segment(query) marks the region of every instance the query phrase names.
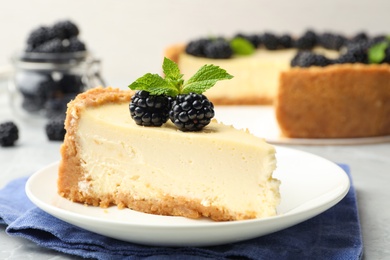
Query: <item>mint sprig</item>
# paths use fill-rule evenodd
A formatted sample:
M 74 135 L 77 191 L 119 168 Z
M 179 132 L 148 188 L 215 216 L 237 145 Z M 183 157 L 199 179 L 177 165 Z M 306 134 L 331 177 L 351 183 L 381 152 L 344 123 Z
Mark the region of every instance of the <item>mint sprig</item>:
M 230 41 L 230 45 L 232 49 L 234 54 L 241 55 L 249 55 L 253 53 L 254 53 L 255 49 L 254 45 L 249 41 L 242 37 L 235 37 Z
M 368 49 L 368 57 L 369 63 L 375 63 L 379 64 L 380 63 L 386 58 L 386 50 L 390 45 L 390 36 L 387 36 L 384 40 L 373 45 Z
M 385 41 L 378 43 L 370 47 L 368 51 L 368 55 L 369 63 L 381 63 L 384 59 L 386 57 L 386 53 L 385 52 L 389 45 L 389 43 L 388 41 Z
M 203 65 L 191 78 L 186 81 L 184 79 L 177 64 L 171 60 L 165 57 L 162 66 L 165 77 L 164 78 L 157 74 L 148 73 L 134 81 L 129 87 L 132 90 L 144 90 L 149 92 L 153 95 L 165 95 L 174 97 L 180 94 L 187 94 L 192 92 L 197 94 L 201 94 L 215 85 L 219 81 L 233 78 L 233 76 L 228 73 L 223 69 L 218 66 L 212 65 Z

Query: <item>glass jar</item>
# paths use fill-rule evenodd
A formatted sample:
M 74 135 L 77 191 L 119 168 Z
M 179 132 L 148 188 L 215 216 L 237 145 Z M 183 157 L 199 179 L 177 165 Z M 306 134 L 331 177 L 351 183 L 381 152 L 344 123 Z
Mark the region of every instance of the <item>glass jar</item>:
M 29 116 L 50 117 L 65 114 L 67 103 L 71 100 L 78 94 L 88 89 L 99 86 L 106 86 L 100 74 L 100 61 L 87 52 L 59 53 L 30 53 L 24 52 L 14 56 L 12 60 L 13 66 L 13 76 L 10 80 L 8 89 L 9 89 L 11 105 L 18 113 Z

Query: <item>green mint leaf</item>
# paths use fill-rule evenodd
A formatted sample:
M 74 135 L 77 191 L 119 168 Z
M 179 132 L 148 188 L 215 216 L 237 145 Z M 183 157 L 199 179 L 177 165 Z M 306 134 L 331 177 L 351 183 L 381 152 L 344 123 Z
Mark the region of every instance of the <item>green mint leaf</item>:
M 170 87 L 174 89 L 179 93 L 184 81 L 182 78 L 183 76 L 180 72 L 180 70 L 177 64 L 171 60 L 165 57 L 164 56 L 163 67 L 162 65 L 164 76 L 165 74 L 165 79 L 170 86 Z
M 163 66 L 162 64 L 163 72 L 164 73 L 166 79 L 176 80 L 180 80 L 183 76 L 180 72 L 179 68 L 177 64 L 171 60 L 165 57 L 164 56 Z
M 143 76 L 139 78 L 131 84 L 129 86 L 130 89 L 135 90 L 144 90 L 150 92 L 150 94 L 155 95 L 165 95 L 174 96 L 178 94 L 178 90 L 175 88 L 170 84 L 163 78 L 160 76 L 161 75 L 148 73 Z
M 380 42 L 370 47 L 368 51 L 368 55 L 369 63 L 379 63 L 383 61 L 386 55 L 385 51 L 388 46 L 389 46 L 389 42 L 387 41 L 382 41 L 384 42 Z
M 205 65 L 198 70 L 189 80 L 185 82 L 177 64 L 169 59 L 164 57 L 163 67 L 162 65 L 165 78 L 164 78 L 157 74 L 148 73 L 138 79 L 128 86 L 131 90 L 143 90 L 148 92 L 153 95 L 165 95 L 173 97 L 177 96 L 179 94 L 187 94 L 192 92 L 200 94 L 213 86 L 220 80 L 224 80 L 233 78 L 233 76 L 227 73 L 226 70 L 214 65 Z
M 200 94 L 207 90 L 215 85 L 217 81 L 229 79 L 233 78 L 233 76 L 227 73 L 226 70 L 214 65 L 203 65 L 188 81 L 184 82 L 183 87 L 181 91 L 182 94 L 187 94 L 191 92 L 195 93 Z
M 232 49 L 234 54 L 243 55 L 248 55 L 252 54 L 255 50 L 255 48 L 252 43 L 245 39 L 241 37 L 235 37 L 230 41 L 230 45 Z

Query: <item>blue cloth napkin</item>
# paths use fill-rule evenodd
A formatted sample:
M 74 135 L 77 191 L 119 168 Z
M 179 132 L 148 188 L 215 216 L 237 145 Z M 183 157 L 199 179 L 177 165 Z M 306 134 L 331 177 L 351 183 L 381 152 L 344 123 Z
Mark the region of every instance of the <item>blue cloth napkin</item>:
M 38 245 L 72 255 L 95 259 L 228 259 L 329 259 L 352 260 L 361 258 L 363 250 L 355 192 L 352 186 L 345 198 L 332 208 L 309 220 L 284 230 L 272 234 L 241 242 L 217 246 L 203 247 L 166 247 L 146 246 L 120 241 L 93 233 L 64 222 L 42 211 L 29 201 L 25 193 L 24 188 L 27 177 L 12 181 L 0 191 L 0 224 L 7 225 L 6 232 L 11 236 L 23 237 L 32 241 Z M 340 165 L 350 175 L 348 165 Z

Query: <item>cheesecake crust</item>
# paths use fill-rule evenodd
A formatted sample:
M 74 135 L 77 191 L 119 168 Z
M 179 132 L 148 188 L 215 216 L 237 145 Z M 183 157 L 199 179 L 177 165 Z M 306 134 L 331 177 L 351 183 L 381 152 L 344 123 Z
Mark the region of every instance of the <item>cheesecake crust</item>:
M 76 138 L 78 120 L 82 111 L 88 107 L 98 106 L 110 102 L 129 102 L 132 94 L 132 91 L 122 91 L 118 89 L 97 87 L 78 95 L 75 99 L 68 103 L 65 122 L 65 126 L 66 132 L 63 143 L 60 148 L 60 152 L 61 158 L 59 166 L 58 179 L 57 183 L 58 189 L 58 193 L 62 196 L 68 198 L 73 201 L 83 202 L 89 204 L 94 204 L 93 199 L 83 196 L 78 187 L 78 183 L 84 179 L 84 173 L 80 161 L 81 161 L 79 153 L 80 148 L 78 145 Z
M 275 104 L 276 117 L 283 136 L 294 138 L 351 138 L 366 137 L 390 135 L 390 66 L 385 64 L 381 65 L 341 64 L 324 67 L 297 68 L 281 73 L 279 88 Z

